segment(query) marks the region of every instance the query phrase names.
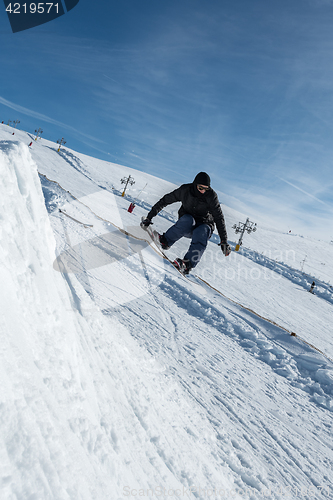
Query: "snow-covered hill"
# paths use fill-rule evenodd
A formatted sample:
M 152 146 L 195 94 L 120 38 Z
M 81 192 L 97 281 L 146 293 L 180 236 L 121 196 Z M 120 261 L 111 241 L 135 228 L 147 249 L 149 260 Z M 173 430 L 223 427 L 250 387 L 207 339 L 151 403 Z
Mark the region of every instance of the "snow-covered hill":
M 202 282 L 195 286 L 182 277 L 149 246 L 138 222 L 156 200 L 175 186 L 144 173 L 90 158 L 65 148 L 58 153 L 56 145 L 44 140 L 32 141 L 29 134 L 0 125 L 1 205 L 1 336 L 0 365 L 2 385 L 0 423 L 1 454 L 0 469 L 1 499 L 38 499 L 198 498 L 264 498 L 328 498 L 332 493 L 332 413 L 333 407 L 332 272 L 333 245 L 264 228 L 244 238 L 244 248 L 225 259 L 217 245 L 218 237 L 214 235 L 196 272 Z M 156 229 L 165 230 L 176 217 L 177 206 L 170 206 L 154 220 Z M 243 216 L 223 205 L 231 246 L 237 241 L 231 227 Z M 120 178 L 131 174 L 136 182 L 122 198 Z M 170 250 L 170 257 L 181 255 L 189 242 L 181 241 Z M 132 214 L 126 210 L 143 188 Z M 313 279 L 316 283 L 316 295 L 307 292 Z

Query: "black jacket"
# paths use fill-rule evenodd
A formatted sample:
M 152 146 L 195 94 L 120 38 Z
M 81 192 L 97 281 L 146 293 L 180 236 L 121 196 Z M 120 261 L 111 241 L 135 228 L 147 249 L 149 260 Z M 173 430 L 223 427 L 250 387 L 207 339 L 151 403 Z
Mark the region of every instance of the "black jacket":
M 166 206 L 176 202 L 181 202 L 182 204 L 178 212 L 179 218 L 186 214 L 192 215 L 198 225 L 205 223 L 209 225 L 213 231 L 216 225 L 222 244 L 227 244 L 227 233 L 224 218 L 216 192 L 211 189 L 202 194 L 198 190 L 195 184 L 191 183 L 189 184 L 184 184 L 172 192 L 165 195 L 153 206 L 147 217 L 150 220 L 160 212 Z

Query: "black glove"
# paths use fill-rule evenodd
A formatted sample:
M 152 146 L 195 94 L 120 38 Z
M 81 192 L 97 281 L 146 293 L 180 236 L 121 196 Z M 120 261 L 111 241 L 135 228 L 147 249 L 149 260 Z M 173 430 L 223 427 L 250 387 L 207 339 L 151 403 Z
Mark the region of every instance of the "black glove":
M 223 253 L 226 257 L 231 253 L 231 248 L 229 244 L 227 242 L 226 244 L 220 243 L 221 249 Z
M 146 229 L 150 226 L 149 225 L 153 224 L 150 219 L 146 218 L 142 218 L 141 222 L 140 224 L 141 228 Z

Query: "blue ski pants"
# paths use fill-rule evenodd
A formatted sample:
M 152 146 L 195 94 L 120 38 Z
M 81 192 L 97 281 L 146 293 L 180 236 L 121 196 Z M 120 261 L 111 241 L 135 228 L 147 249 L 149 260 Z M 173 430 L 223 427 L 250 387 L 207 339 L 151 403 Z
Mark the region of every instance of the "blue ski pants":
M 208 241 L 212 233 L 211 227 L 207 224 L 196 225 L 195 219 L 190 214 L 185 214 L 172 226 L 164 233 L 164 235 L 169 246 L 171 246 L 182 237 L 191 238 L 191 243 L 189 248 L 183 259 L 185 260 L 189 260 L 193 269 L 199 262 L 207 246 Z

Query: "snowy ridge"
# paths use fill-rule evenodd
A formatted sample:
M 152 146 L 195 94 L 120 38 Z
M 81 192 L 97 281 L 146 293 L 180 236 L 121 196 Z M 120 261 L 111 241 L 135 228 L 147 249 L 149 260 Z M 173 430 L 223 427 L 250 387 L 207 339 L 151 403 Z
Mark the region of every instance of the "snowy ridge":
M 333 365 L 327 357 L 333 357 L 331 334 L 332 303 L 325 296 L 307 294 L 304 283 L 297 283 L 300 258 L 289 261 L 290 241 L 297 241 L 298 249 L 307 249 L 307 271 L 329 286 L 330 246 L 277 234 L 258 234 L 246 243 L 246 255 L 232 253 L 230 261 L 221 257 L 217 245 L 212 241 L 196 273 L 214 288 L 202 284 L 204 295 L 178 277 L 144 241 L 139 223 L 147 208 L 172 185 L 132 170 L 137 182 L 132 200 L 147 182 L 149 191 L 143 193 L 133 213 L 127 212 L 130 199 L 122 198 L 120 182 L 125 169 L 66 150 L 63 155 L 56 154 L 55 145 L 42 140 L 32 146 L 31 156 L 25 145 L 13 144 L 6 127 L 0 128 L 2 177 L 5 181 L 1 214 L 6 224 L 1 234 L 0 249 L 4 256 L 1 271 L 11 293 L 1 314 L 3 319 L 1 361 L 6 384 L 1 399 L 0 437 L 5 451 L 0 472 L 2 498 L 116 499 L 125 498 L 244 498 L 253 500 L 257 498 L 330 498 L 332 491 L 331 469 L 333 464 L 332 435 Z M 177 206 L 153 220 L 157 230 L 164 231 L 176 215 Z M 267 317 L 323 351 L 324 355 L 259 316 Z M 279 274 L 274 268 L 275 254 L 284 247 Z M 171 258 L 186 250 L 186 241 L 172 247 Z M 73 217 L 94 227 L 85 227 L 58 212 L 60 207 Z M 43 205 L 36 167 L 40 174 L 49 220 Z M 61 258 L 66 265 L 61 274 L 55 265 Z M 268 258 L 255 262 L 260 249 Z M 18 131 L 15 135 L 26 142 L 26 134 Z M 227 210 L 229 237 L 232 214 Z M 35 205 L 33 218 L 28 209 Z

